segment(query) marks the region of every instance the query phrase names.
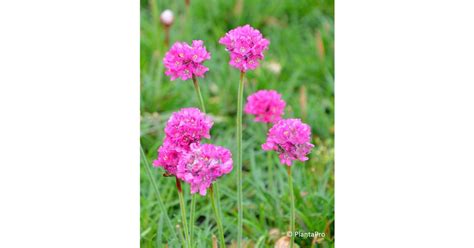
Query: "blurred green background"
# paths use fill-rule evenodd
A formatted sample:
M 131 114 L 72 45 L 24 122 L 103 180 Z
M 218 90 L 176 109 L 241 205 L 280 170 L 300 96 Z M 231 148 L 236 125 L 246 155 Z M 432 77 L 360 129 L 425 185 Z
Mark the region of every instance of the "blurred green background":
M 199 106 L 191 80 L 185 81 L 177 80 L 172 82 L 164 74 L 162 59 L 168 48 L 164 45 L 164 30 L 159 20 L 160 13 L 166 9 L 171 9 L 176 17 L 170 31 L 172 45 L 176 40 L 190 43 L 194 39 L 201 39 L 211 54 L 211 59 L 203 64 L 210 68 L 204 79 L 198 78 L 208 113 L 216 122 L 211 131 L 212 139 L 203 141 L 227 147 L 235 154 L 235 120 L 239 71 L 228 65 L 229 55 L 218 41 L 227 31 L 241 25 L 248 24 L 260 30 L 271 43 L 260 68 L 246 73 L 245 97 L 260 89 L 273 89 L 281 93 L 287 104 L 284 118 L 300 118 L 312 127 L 314 148 L 307 163 L 296 162 L 293 167 L 296 201 L 296 231 L 326 233 L 325 239 L 295 238 L 299 247 L 334 247 L 334 23 L 334 1 L 285 0 L 265 1 L 243 1 L 191 0 L 188 9 L 184 0 L 145 1 L 141 0 L 140 62 L 141 78 L 141 142 L 147 161 L 141 159 L 141 215 L 141 247 L 180 247 L 180 241 L 173 237 L 164 222 L 164 215 L 168 214 L 173 224 L 180 224 L 179 205 L 174 179 L 162 177 L 163 168 L 152 168 L 152 172 L 160 190 L 167 212 L 161 212 L 157 205 L 156 196 L 144 167 L 156 158 L 158 147 L 162 144 L 164 125 L 171 114 L 181 108 Z M 289 198 L 286 168 L 278 162 L 277 155 L 271 152 L 270 160 L 260 147 L 266 136 L 266 125 L 252 122 L 253 117 L 243 114 L 244 132 L 243 188 L 244 194 L 244 234 L 248 247 L 273 247 L 276 241 L 289 229 Z M 221 204 L 226 241 L 229 247 L 233 246 L 237 235 L 236 175 L 235 171 L 219 179 Z M 195 241 L 196 247 L 212 247 L 212 235 L 218 234 L 208 197 L 199 196 L 197 203 Z M 189 186 L 185 185 L 187 204 L 188 212 L 190 204 Z

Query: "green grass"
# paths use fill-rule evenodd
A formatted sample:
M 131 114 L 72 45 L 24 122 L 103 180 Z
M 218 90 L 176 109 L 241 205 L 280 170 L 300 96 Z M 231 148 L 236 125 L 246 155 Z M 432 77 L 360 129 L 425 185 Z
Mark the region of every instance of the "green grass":
M 202 39 L 213 57 L 204 64 L 210 69 L 205 78 L 199 80 L 207 111 L 213 118 L 215 123 L 211 132 L 212 139 L 206 141 L 229 148 L 235 154 L 235 120 L 239 71 L 228 65 L 228 54 L 218 42 L 225 32 L 240 25 L 249 24 L 260 30 L 271 43 L 262 66 L 258 70 L 247 72 L 244 98 L 259 89 L 274 89 L 281 93 L 287 104 L 285 118 L 300 118 L 312 127 L 314 148 L 307 163 L 297 162 L 292 169 L 296 201 L 296 230 L 306 232 L 326 232 L 326 238 L 315 247 L 334 247 L 334 241 L 334 66 L 334 1 L 277 1 L 242 1 L 192 0 L 189 15 L 186 22 L 184 0 L 166 0 L 156 2 L 156 14 L 169 7 L 175 14 L 175 22 L 171 29 L 171 44 L 177 40 L 190 42 L 194 39 Z M 275 241 L 269 234 L 270 229 L 277 228 L 282 234 L 289 229 L 290 206 L 286 168 L 279 163 L 275 152 L 269 157 L 260 147 L 265 140 L 266 128 L 264 124 L 252 122 L 252 116 L 243 115 L 243 148 L 244 238 L 257 247 L 273 247 Z M 161 61 L 166 49 L 163 43 L 164 34 L 161 25 L 154 21 L 151 1 L 141 1 L 141 46 L 140 50 L 141 90 L 141 143 L 149 165 L 156 157 L 158 147 L 162 144 L 164 123 L 172 113 L 184 107 L 199 107 L 199 102 L 194 91 L 192 81 L 171 81 L 165 75 Z M 159 189 L 166 213 L 162 211 L 155 192 L 144 167 L 146 163 L 142 158 L 141 169 L 141 247 L 163 247 L 167 242 L 170 247 L 180 247 L 179 233 L 183 231 L 177 228 L 178 237 L 174 236 L 166 221 L 167 214 L 173 225 L 181 224 L 179 201 L 174 179 L 164 177 L 162 168 L 150 168 Z M 218 180 L 226 241 L 229 245 L 234 242 L 237 235 L 237 209 L 236 170 Z M 213 235 L 218 235 L 216 225 L 209 198 L 198 196 L 196 208 L 195 246 L 200 247 L 211 247 Z M 296 238 L 296 242 L 302 247 L 311 247 L 312 238 Z M 184 188 L 188 214 L 191 200 L 189 186 L 185 184 Z M 269 62 L 281 65 L 280 73 L 272 72 L 268 67 Z M 275 174 L 269 177 L 269 169 Z

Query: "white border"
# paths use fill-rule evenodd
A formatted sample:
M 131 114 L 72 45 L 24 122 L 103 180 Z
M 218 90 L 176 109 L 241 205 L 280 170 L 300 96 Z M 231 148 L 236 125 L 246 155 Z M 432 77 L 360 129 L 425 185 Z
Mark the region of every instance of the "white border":
M 474 247 L 472 232 L 474 228 L 473 199 L 474 177 L 474 60 L 473 3 L 468 1 L 351 1 L 337 0 L 336 5 L 336 139 L 335 143 L 336 165 L 336 247 L 415 247 Z
M 0 247 L 139 247 L 139 45 L 139 1 L 52 1 L 27 1 L 1 1 L 0 6 L 0 210 Z

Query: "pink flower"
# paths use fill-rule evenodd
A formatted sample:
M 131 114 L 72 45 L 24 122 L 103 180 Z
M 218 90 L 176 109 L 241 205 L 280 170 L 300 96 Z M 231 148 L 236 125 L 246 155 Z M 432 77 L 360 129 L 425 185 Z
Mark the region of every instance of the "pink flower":
M 262 145 L 262 149 L 267 151 L 271 150 L 278 151 L 280 162 L 289 166 L 291 166 L 293 160 L 297 160 L 304 161 L 309 160 L 307 156 L 314 145 L 310 143 L 311 135 L 310 127 L 306 124 L 302 123 L 300 119 L 283 119 L 278 122 L 269 130 L 266 142 Z
M 234 29 L 229 31 L 226 35 L 219 40 L 219 43 L 225 45 L 227 50 L 230 54 L 231 59 L 229 63 L 232 66 L 239 69 L 243 72 L 256 69 L 259 65 L 259 60 L 262 60 L 264 58 L 263 51 L 267 50 L 270 42 L 262 36 L 259 30 L 252 28 L 249 24 L 242 27 L 238 27 Z
M 171 76 L 171 80 L 175 80 L 176 78 L 180 78 L 183 80 L 191 79 L 193 76 L 202 77 L 208 70 L 208 68 L 202 65 L 203 62 L 210 59 L 210 54 L 203 45 L 203 41 L 199 40 L 194 40 L 191 46 L 184 42 L 178 42 L 174 43 L 170 50 L 166 54 L 163 60 L 164 65 L 167 69 L 165 73 L 166 75 Z
M 158 167 L 163 167 L 166 171 L 167 173 L 172 175 L 176 175 L 176 169 L 181 153 L 176 150 L 176 146 L 175 148 L 169 141 L 165 139 L 163 145 L 159 147 L 158 154 L 158 159 L 153 161 L 153 166 Z
M 200 143 L 202 138 L 210 139 L 210 130 L 213 124 L 213 122 L 210 117 L 207 116 L 198 109 L 196 108 L 184 108 L 177 112 L 173 113 L 169 119 L 164 130 L 166 135 L 165 142 L 169 142 L 179 152 L 184 151 L 188 151 L 190 144 L 195 143 Z
M 282 99 L 280 94 L 273 90 L 260 90 L 251 95 L 247 98 L 247 102 L 244 109 L 245 113 L 255 115 L 255 122 L 274 123 L 279 121 L 284 113 L 284 109 L 286 105 L 285 101 Z
M 152 163 L 156 167 L 163 167 L 168 174 L 176 175 L 176 168 L 181 157 L 190 150 L 190 145 L 194 143 L 199 144 L 202 138 L 210 138 L 210 130 L 213 124 L 212 120 L 198 109 L 196 108 L 184 108 L 179 111 L 172 114 L 167 123 L 165 129 L 165 138 L 163 144 L 158 151 L 158 158 Z
M 197 192 L 202 195 L 206 195 L 208 189 L 214 181 L 225 174 L 230 173 L 233 167 L 232 154 L 228 149 L 210 144 L 191 144 L 189 152 L 185 153 L 178 163 L 177 170 L 177 177 L 191 185 L 191 193 L 193 194 Z

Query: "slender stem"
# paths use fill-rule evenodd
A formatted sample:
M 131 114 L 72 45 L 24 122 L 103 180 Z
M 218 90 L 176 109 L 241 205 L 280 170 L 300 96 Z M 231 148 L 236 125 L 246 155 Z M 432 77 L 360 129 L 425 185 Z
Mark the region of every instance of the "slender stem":
M 212 206 L 214 210 L 216 217 L 218 225 L 219 232 L 221 245 L 223 247 L 225 247 L 224 233 L 223 230 L 221 218 L 221 213 L 220 200 L 218 186 L 217 182 L 214 182 L 214 188 L 212 184 L 211 187 L 211 196 Z M 199 85 L 197 81 L 197 78 L 193 75 L 192 79 L 196 94 L 200 104 L 201 110 L 202 112 L 206 113 L 205 105 Z M 194 222 L 194 203 L 192 203 L 191 216 L 191 224 L 195 223 Z M 193 226 L 191 226 L 191 237 L 192 239 L 193 231 Z M 214 190 L 215 192 L 215 196 L 217 197 L 214 197 Z M 194 194 L 193 196 L 193 201 L 194 199 Z
M 195 212 L 196 198 L 196 194 L 194 194 L 192 195 L 191 206 L 190 221 L 189 226 L 190 226 L 189 230 L 190 234 L 190 243 L 193 244 L 193 237 L 194 225 L 194 221 L 195 217 L 194 216 Z
M 291 172 L 291 166 L 287 166 L 288 179 L 289 185 L 290 194 L 291 208 L 290 221 L 290 225 L 291 239 L 290 248 L 293 248 L 294 239 L 295 223 L 295 203 L 293 187 L 293 182 Z
M 191 247 L 190 242 L 188 228 L 188 226 L 186 218 L 186 212 L 185 208 L 183 191 L 182 191 L 180 179 L 176 178 L 176 184 L 178 192 L 180 205 L 182 222 L 183 222 L 183 226 L 184 234 L 186 242 L 186 247 Z
M 183 231 L 182 233 L 180 225 L 176 225 L 176 228 L 179 234 L 181 241 L 182 245 L 183 244 L 185 245 L 182 247 L 186 247 L 187 245 L 185 238 L 183 236 Z
M 270 152 L 266 152 L 267 157 L 268 173 L 268 191 L 272 192 L 274 196 L 278 196 L 277 191 L 276 182 L 274 178 L 275 177 L 272 158 L 272 153 Z M 278 213 L 280 208 L 280 204 L 279 199 L 275 199 L 274 204 L 272 204 L 272 208 Z M 281 218 L 279 218 L 277 214 L 276 216 L 274 216 L 276 225 L 281 223 Z
M 170 38 L 170 27 L 169 25 L 165 25 L 164 27 L 165 31 L 165 38 L 164 43 L 167 50 L 169 48 Z
M 200 89 L 199 85 L 195 76 L 194 77 L 194 74 L 192 78 L 196 93 L 200 103 L 202 112 L 204 112 L 205 113 L 206 111 L 202 95 Z
M 213 184 L 213 190 L 215 194 L 216 202 L 216 206 L 221 217 L 222 215 L 223 217 L 222 213 L 220 201 L 219 186 L 218 182 L 216 180 Z
M 271 157 L 271 153 L 269 152 L 267 152 L 268 171 L 269 183 L 269 189 L 273 192 L 275 191 L 274 178 L 273 180 L 274 175 L 273 168 L 273 164 L 271 162 L 272 158 Z
M 202 112 L 206 113 L 205 105 L 203 99 L 198 82 L 197 83 L 197 78 L 193 75 L 192 79 L 196 94 L 199 101 L 200 107 Z M 192 197 L 190 220 L 190 227 L 191 243 L 192 245 L 193 236 L 195 212 L 195 193 Z
M 210 190 L 210 195 L 212 207 L 214 211 L 216 219 L 218 230 L 219 236 L 219 240 L 221 248 L 225 248 L 226 247 L 225 244 L 224 233 L 222 225 L 222 222 L 219 211 L 216 205 L 215 200 L 214 194 L 213 185 L 211 185 Z
M 274 178 L 276 176 L 274 173 L 274 166 L 271 152 L 266 152 L 267 165 L 268 169 L 268 190 L 270 191 L 276 196 L 278 191 L 277 188 L 276 182 Z M 275 200 L 274 204 L 272 206 L 278 213 L 279 211 L 279 207 L 280 205 L 279 200 Z M 266 123 L 266 128 L 265 133 L 268 133 L 271 127 L 271 123 Z M 276 215 L 275 222 L 277 224 L 281 223 L 280 219 Z
M 240 248 L 242 247 L 243 227 L 243 207 L 242 200 L 243 202 L 242 183 L 242 160 L 243 156 L 242 149 L 242 105 L 243 99 L 244 77 L 245 73 L 241 71 L 238 91 L 237 106 L 237 149 L 237 173 L 238 181 L 237 185 L 238 195 L 238 228 L 237 247 Z
M 161 196 L 160 192 L 150 170 L 150 166 L 144 152 L 142 147 L 140 145 L 140 149 L 141 157 L 144 162 L 144 164 L 145 170 L 150 181 L 155 191 L 158 204 L 159 207 L 161 212 L 164 213 L 165 220 L 169 228 L 169 230 L 176 239 L 178 239 L 178 236 L 172 223 L 168 215 L 167 210 L 164 205 Z
M 267 156 L 268 175 L 269 189 L 271 189 L 275 194 L 275 188 L 276 188 L 274 184 L 274 176 L 272 159 L 271 155 L 273 155 L 269 152 L 266 152 Z M 271 127 L 270 123 L 266 123 L 267 130 L 265 131 L 267 132 L 269 131 Z

